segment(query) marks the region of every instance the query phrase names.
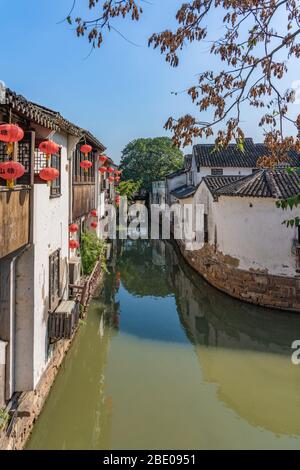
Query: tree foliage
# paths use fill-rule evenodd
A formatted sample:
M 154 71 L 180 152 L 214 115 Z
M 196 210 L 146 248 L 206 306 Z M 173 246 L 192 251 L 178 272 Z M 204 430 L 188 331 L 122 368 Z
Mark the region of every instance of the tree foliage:
M 98 239 L 97 235 L 93 232 L 85 232 L 82 234 L 81 241 L 80 250 L 83 272 L 86 275 L 90 275 L 97 261 L 101 259 L 102 263 L 102 268 L 105 269 L 105 261 L 106 245 L 105 241 Z
M 172 67 L 177 67 L 180 60 L 180 53 L 185 46 L 195 42 L 207 46 L 210 42 L 209 53 L 218 60 L 220 68 L 204 68 L 197 77 L 196 82 L 186 89 L 186 93 L 195 106 L 197 114 L 169 117 L 165 125 L 166 129 L 172 131 L 174 145 L 191 145 L 194 138 L 214 138 L 216 149 L 220 149 L 234 140 L 242 151 L 244 144 L 244 133 L 242 123 L 247 107 L 255 108 L 257 117 L 257 125 L 262 128 L 267 150 L 258 163 L 261 167 L 272 167 L 287 160 L 289 151 L 300 152 L 300 114 L 292 117 L 289 106 L 295 99 L 295 90 L 287 89 L 281 84 L 288 71 L 288 60 L 300 58 L 300 8 L 298 0 L 186 0 L 175 13 L 177 25 L 173 31 L 167 27 L 164 31 L 152 34 L 148 41 L 149 46 L 158 49 Z M 129 17 L 138 22 L 142 13 L 143 0 L 89 0 L 89 8 L 98 12 L 93 20 L 76 19 L 78 36 L 87 36 L 93 48 L 101 46 L 104 34 L 114 28 L 114 19 L 119 16 L 123 18 Z M 207 24 L 212 17 L 214 21 L 214 31 L 220 31 L 220 37 L 210 38 Z M 208 122 L 203 120 L 203 113 L 208 111 L 213 115 Z M 296 200 L 288 200 L 287 206 L 297 207 Z M 294 132 L 290 131 L 286 124 L 293 125 Z M 71 12 L 67 19 L 72 23 Z
M 118 193 L 122 196 L 126 196 L 129 201 L 133 198 L 134 194 L 138 192 L 142 183 L 139 181 L 128 180 L 126 181 L 122 181 L 118 186 L 116 189 Z
M 164 178 L 166 174 L 183 167 L 184 159 L 182 152 L 178 148 L 174 147 L 170 138 L 164 137 L 153 138 L 138 139 L 131 142 L 126 146 L 122 153 L 120 168 L 123 170 L 122 177 L 128 179 L 135 181 L 140 181 L 142 189 L 150 189 L 152 182 Z

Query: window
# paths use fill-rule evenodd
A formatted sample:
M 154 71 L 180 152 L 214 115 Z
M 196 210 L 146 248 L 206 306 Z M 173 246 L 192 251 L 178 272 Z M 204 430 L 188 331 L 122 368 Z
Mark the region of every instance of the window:
M 49 260 L 49 310 L 54 311 L 58 304 L 60 300 L 60 248 L 54 252 L 54 253 L 50 255 Z
M 208 228 L 208 215 L 206 214 L 204 214 L 204 243 L 208 243 L 209 239 Z
M 189 172 L 189 183 L 192 184 L 193 182 L 193 172 Z
M 55 168 L 59 171 L 59 177 L 54 180 L 51 182 L 50 193 L 51 196 L 59 196 L 61 193 L 61 150 L 59 150 L 59 153 L 51 156 L 51 162 L 50 167 Z
M 93 151 L 89 153 L 86 157 L 81 153 L 80 148 L 83 143 L 79 143 L 73 153 L 73 182 L 80 183 L 95 183 L 95 156 Z M 80 162 L 84 160 L 90 160 L 94 165 L 85 172 L 83 168 L 80 167 Z
M 212 169 L 211 170 L 211 175 L 214 176 L 222 176 L 223 174 L 223 169 L 214 168 Z

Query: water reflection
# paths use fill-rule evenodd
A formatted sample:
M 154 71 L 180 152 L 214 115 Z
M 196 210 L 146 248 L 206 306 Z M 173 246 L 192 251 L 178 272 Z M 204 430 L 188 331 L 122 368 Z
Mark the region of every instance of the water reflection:
M 115 247 L 104 286 L 91 304 L 87 323 L 79 333 L 60 373 L 28 445 L 31 449 L 105 449 L 280 448 L 300 448 L 300 368 L 292 365 L 290 359 L 292 341 L 300 335 L 300 319 L 297 315 L 260 308 L 234 300 L 211 287 L 184 263 L 171 243 L 158 241 L 137 240 L 118 243 Z

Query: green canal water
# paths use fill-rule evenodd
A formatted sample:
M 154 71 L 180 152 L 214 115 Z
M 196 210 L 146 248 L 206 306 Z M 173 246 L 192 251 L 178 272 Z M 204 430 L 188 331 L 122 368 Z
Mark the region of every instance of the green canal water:
M 300 448 L 300 367 L 291 363 L 291 344 L 294 339 L 300 339 L 300 316 L 259 308 L 234 300 L 211 287 L 190 269 L 179 257 L 171 244 L 158 241 L 137 240 L 123 242 L 115 251 L 103 289 L 91 304 L 86 324 L 82 326 L 65 361 L 27 445 L 28 449 L 229 449 L 267 448 L 271 449 Z

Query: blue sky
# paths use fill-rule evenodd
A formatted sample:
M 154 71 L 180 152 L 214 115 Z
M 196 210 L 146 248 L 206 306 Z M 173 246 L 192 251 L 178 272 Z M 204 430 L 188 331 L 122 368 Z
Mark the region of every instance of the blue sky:
M 175 117 L 195 111 L 189 100 L 183 93 L 175 96 L 170 92 L 183 90 L 194 83 L 197 72 L 216 67 L 215 59 L 208 54 L 208 44 L 188 46 L 181 56 L 180 68 L 174 69 L 169 66 L 159 52 L 147 47 L 147 38 L 153 33 L 175 25 L 175 13 L 182 0 L 152 0 L 144 5 L 144 15 L 139 23 L 118 21 L 117 27 L 126 37 L 136 43 L 138 47 L 131 45 L 114 32 L 105 37 L 104 47 L 96 51 L 86 59 L 90 49 L 86 40 L 78 39 L 68 24 L 56 24 L 67 15 L 73 0 L 0 0 L 1 14 L 0 38 L 1 42 L 0 69 L 0 78 L 7 86 L 31 100 L 59 111 L 68 119 L 81 126 L 91 130 L 108 148 L 107 153 L 118 163 L 123 148 L 129 141 L 141 137 L 150 137 L 168 135 L 162 127 L 170 115 Z M 261 141 L 260 132 L 254 124 L 254 114 L 246 112 L 244 126 L 246 133 Z M 290 77 L 287 81 L 300 79 L 300 75 L 295 64 L 292 64 Z M 209 20 L 210 31 L 218 38 L 221 34 L 221 30 L 216 30 L 214 17 Z M 78 0 L 81 6 L 88 4 L 88 0 Z M 80 14 L 79 8 L 76 13 Z

